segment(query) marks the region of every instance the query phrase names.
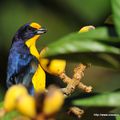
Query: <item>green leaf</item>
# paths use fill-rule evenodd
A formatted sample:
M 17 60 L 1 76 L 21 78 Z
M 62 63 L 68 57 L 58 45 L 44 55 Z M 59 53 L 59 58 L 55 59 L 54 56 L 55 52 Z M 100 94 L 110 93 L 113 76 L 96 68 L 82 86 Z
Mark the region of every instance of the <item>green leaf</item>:
M 21 114 L 17 111 L 15 110 L 12 111 L 7 113 L 6 112 L 5 117 L 4 115 L 1 119 L 0 117 L 0 120 L 11 120 L 18 116 L 19 115 Z M 3 102 L 0 102 L 0 108 L 4 107 L 3 106 Z
M 82 106 L 96 106 L 103 107 L 101 106 L 115 107 L 119 107 L 120 105 L 120 92 L 115 92 L 117 93 L 106 93 L 99 95 L 94 96 L 89 98 L 81 99 L 73 101 L 74 106 L 75 105 Z
M 84 62 L 89 62 L 97 65 L 108 66 L 120 67 L 120 51 L 119 46 L 120 48 L 120 42 L 118 38 L 114 37 L 110 37 L 108 33 L 108 29 L 104 27 L 103 28 L 99 28 L 95 30 L 90 31 L 85 33 L 73 33 L 59 40 L 55 40 L 57 41 L 50 44 L 49 44 L 46 50 L 45 57 L 51 57 L 58 58 L 67 59 L 71 61 Z
M 20 115 L 20 113 L 16 111 L 14 111 L 6 113 L 4 117 L 0 118 L 0 120 L 12 120 L 16 117 Z
M 116 118 L 115 116 L 116 120 L 120 120 L 120 116 L 116 116 Z
M 119 36 L 120 36 L 120 0 L 111 0 L 112 9 L 114 22 L 115 24 L 116 30 Z

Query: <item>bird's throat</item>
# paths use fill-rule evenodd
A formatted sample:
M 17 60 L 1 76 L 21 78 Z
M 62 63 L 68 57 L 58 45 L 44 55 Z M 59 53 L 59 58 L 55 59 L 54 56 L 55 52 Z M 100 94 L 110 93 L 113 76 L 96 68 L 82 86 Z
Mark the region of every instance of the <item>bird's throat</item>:
M 25 43 L 30 50 L 30 53 L 38 59 L 39 59 L 39 53 L 36 47 L 36 40 L 41 36 L 39 35 L 35 35 L 35 36 L 27 40 Z

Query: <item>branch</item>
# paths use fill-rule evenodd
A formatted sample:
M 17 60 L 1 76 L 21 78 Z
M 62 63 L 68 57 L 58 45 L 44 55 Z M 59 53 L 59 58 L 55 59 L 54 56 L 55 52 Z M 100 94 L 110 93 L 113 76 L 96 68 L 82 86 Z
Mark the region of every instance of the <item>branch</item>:
M 85 65 L 81 64 L 79 64 L 75 69 L 74 67 L 74 71 L 73 78 L 68 77 L 65 72 L 61 73 L 59 76 L 63 81 L 63 82 L 67 84 L 67 85 L 63 90 L 64 94 L 69 95 L 76 89 L 76 87 L 88 93 L 92 91 L 92 87 L 90 86 L 88 86 L 82 83 L 81 80 L 84 76 L 84 72 L 87 67 Z

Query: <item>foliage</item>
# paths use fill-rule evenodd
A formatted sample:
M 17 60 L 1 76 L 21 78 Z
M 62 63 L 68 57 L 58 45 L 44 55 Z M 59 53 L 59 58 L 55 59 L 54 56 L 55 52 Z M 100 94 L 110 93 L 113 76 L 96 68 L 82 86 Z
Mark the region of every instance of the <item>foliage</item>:
M 109 36 L 107 28 L 106 28 L 102 27 L 104 28 L 99 28 L 95 30 L 89 32 L 83 33 L 74 33 L 62 38 L 63 39 L 58 40 L 55 42 L 51 43 L 48 47 L 46 52 L 46 56 L 55 56 L 55 57 L 67 59 L 71 61 L 75 61 L 80 62 L 80 61 L 85 63 L 86 62 L 104 66 L 110 66 L 118 68 L 120 67 L 120 48 L 119 50 L 120 43 L 119 38 Z
M 120 99 L 120 92 L 117 92 L 113 93 L 106 93 L 99 95 L 98 95 L 88 98 L 81 99 L 73 101 L 74 106 L 75 105 L 82 106 L 96 106 L 103 107 L 101 106 L 115 107 L 119 107 L 120 105 L 120 101 L 119 103 Z

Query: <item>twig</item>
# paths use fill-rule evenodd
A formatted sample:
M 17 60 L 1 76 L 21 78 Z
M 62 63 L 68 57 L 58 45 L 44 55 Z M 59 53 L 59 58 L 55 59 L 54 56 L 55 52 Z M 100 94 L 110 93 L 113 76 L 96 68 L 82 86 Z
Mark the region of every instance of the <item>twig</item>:
M 74 70 L 73 78 L 68 77 L 65 72 L 61 73 L 59 76 L 63 81 L 63 82 L 67 84 L 67 85 L 63 90 L 64 94 L 69 95 L 76 89 L 77 86 L 80 90 L 81 89 L 86 92 L 88 92 L 88 93 L 92 91 L 92 87 L 91 86 L 87 86 L 81 82 L 82 77 L 83 79 L 85 68 L 86 70 L 86 66 L 82 64 L 79 64 Z
M 69 116 L 71 114 L 73 114 L 79 118 L 82 118 L 80 117 L 84 114 L 84 110 L 81 109 L 77 107 L 70 107 L 68 112 Z

